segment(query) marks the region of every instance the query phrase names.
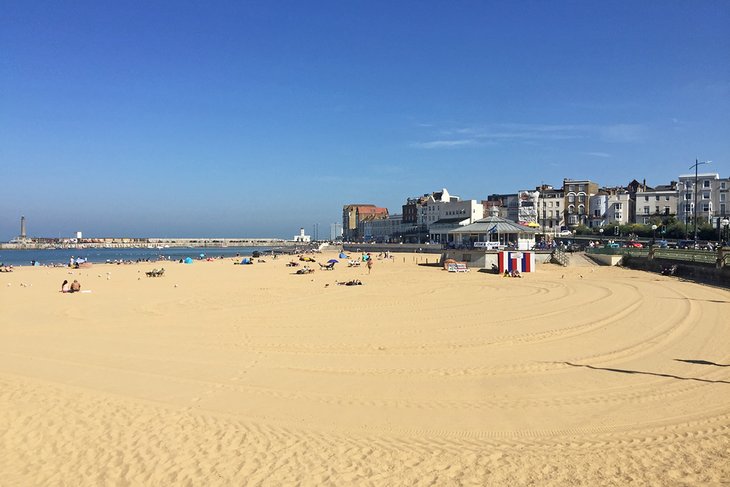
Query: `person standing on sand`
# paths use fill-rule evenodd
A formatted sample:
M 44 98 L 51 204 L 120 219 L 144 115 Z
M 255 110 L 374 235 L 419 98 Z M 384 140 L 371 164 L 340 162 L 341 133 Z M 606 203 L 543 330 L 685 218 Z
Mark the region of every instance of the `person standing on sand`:
M 370 274 L 373 264 L 373 262 L 371 258 L 370 257 L 367 261 L 368 274 Z

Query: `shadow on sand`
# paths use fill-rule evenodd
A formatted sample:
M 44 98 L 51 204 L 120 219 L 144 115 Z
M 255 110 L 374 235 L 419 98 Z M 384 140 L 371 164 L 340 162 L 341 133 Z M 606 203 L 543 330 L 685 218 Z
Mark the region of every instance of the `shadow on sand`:
M 708 365 L 720 367 L 730 367 L 730 364 L 720 364 L 704 360 L 690 359 L 673 359 L 676 361 L 700 365 Z
M 579 364 L 575 364 L 568 362 L 560 362 L 573 367 L 580 367 L 592 369 L 626 374 L 632 374 L 647 375 L 670 378 L 681 380 L 689 380 L 710 383 L 715 383 L 730 384 L 730 381 L 705 379 L 689 377 L 684 377 L 668 374 L 649 372 L 621 369 L 597 367 L 589 365 Z

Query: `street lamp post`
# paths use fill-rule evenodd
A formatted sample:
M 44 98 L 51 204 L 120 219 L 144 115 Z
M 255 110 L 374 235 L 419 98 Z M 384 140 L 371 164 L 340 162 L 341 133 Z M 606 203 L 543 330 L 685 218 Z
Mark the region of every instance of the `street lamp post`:
M 658 228 L 656 224 L 653 224 L 651 227 L 653 232 L 652 243 L 653 246 L 655 242 L 656 229 Z
M 599 232 L 601 237 L 601 243 L 603 246 L 604 239 L 603 241 L 603 237 L 604 229 L 603 228 L 599 228 Z
M 691 170 L 694 166 L 695 172 L 694 197 L 694 238 L 695 248 L 697 248 L 698 240 L 697 210 L 698 200 L 698 166 L 711 163 L 711 161 L 698 161 L 696 158 L 696 163 L 689 167 Z
M 723 218 L 720 222 L 721 228 L 723 229 L 723 233 L 725 236 L 726 241 L 726 245 L 730 245 L 730 243 L 727 243 L 727 240 L 730 240 L 730 236 L 727 235 L 727 229 L 729 224 L 730 226 L 730 220 L 727 218 Z

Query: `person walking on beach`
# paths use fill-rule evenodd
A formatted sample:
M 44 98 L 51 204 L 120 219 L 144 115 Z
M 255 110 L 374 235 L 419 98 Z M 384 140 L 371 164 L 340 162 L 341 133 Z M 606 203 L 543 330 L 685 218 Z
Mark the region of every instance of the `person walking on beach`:
M 369 258 L 367 261 L 368 274 L 370 274 L 373 265 L 373 261 L 372 258 Z

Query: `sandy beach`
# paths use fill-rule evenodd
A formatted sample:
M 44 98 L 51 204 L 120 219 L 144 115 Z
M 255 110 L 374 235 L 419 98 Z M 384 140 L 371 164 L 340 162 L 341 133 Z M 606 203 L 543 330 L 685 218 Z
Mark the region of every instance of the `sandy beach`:
M 730 292 L 673 278 L 619 268 L 538 266 L 538 272 L 517 280 L 474 271 L 457 274 L 420 264 L 437 256 L 396 254 L 392 260 L 376 260 L 370 274 L 365 266 L 348 268 L 343 261 L 333 270 L 295 276 L 286 256 L 249 266 L 235 265 L 230 259 L 184 264 L 95 265 L 88 269 L 21 268 L 0 276 L 0 485 L 201 485 L 727 485 L 730 473 Z M 78 279 L 86 293 L 61 294 L 62 280 Z M 164 265 L 165 277 L 147 278 L 144 273 Z M 349 279 L 361 279 L 363 286 L 336 285 Z M 337 255 L 327 253 L 315 256 L 322 263 Z

